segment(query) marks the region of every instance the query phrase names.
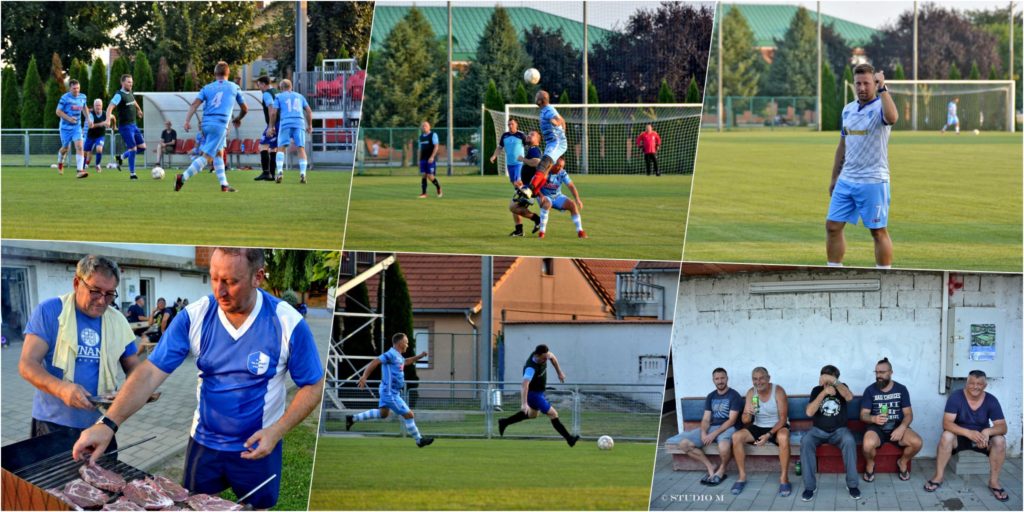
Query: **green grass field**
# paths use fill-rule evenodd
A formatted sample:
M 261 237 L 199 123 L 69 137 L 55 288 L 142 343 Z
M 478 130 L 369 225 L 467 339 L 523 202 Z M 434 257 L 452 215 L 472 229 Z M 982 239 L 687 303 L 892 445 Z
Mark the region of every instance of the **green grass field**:
M 73 169 L 62 176 L 50 168 L 21 168 L 8 166 L 2 169 L 2 238 L 211 245 L 257 246 L 261 247 L 339 249 L 342 242 L 351 173 L 338 171 L 309 171 L 309 184 L 299 185 L 297 171 L 286 172 L 283 184 L 252 181 L 259 171 L 228 171 L 228 179 L 239 192 L 222 194 L 214 174 L 202 173 L 189 180 L 180 192 L 173 192 L 174 172 L 169 170 L 165 179 L 159 181 L 149 178 L 148 169 L 141 171 L 139 181 L 129 181 L 127 172 L 108 170 L 77 181 Z
M 321 437 L 318 444 L 310 501 L 311 510 L 593 510 L 638 510 L 647 509 L 656 444 L 619 443 L 610 451 L 599 451 L 593 441 L 582 441 L 572 449 L 562 441 L 439 438 L 432 446 L 421 449 L 416 447 L 411 439 L 340 437 Z
M 590 239 L 578 240 L 568 212 L 553 211 L 548 223 L 547 238 L 542 240 L 530 235 L 531 221 L 525 222 L 526 238 L 507 237 L 513 226 L 507 207 L 513 191 L 506 178 L 499 176 L 440 176 L 444 197 L 439 199 L 430 185 L 428 198 L 419 199 L 420 183 L 416 176 L 358 176 L 354 179 L 345 250 L 355 250 L 608 258 L 664 260 L 679 260 L 689 198 L 690 175 L 639 176 L 577 175 L 573 177 L 584 204 L 582 214 L 583 226 Z
M 894 268 L 1022 271 L 1022 145 L 1019 133 L 952 134 L 893 132 L 889 145 L 892 199 L 889 228 L 894 245 Z M 685 261 L 745 262 L 822 265 L 826 263 L 824 220 L 829 204 L 828 188 L 838 133 L 717 133 L 706 130 L 701 134 L 684 255 Z M 873 246 L 869 231 L 861 226 L 846 226 L 847 250 L 846 265 L 874 267 Z

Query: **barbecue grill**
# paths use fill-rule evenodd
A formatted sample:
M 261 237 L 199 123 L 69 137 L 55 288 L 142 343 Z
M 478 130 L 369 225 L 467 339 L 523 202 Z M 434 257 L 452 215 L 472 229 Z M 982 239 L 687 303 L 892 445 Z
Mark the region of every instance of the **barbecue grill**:
M 79 434 L 68 432 L 56 432 L 0 447 L 0 465 L 2 469 L 2 510 L 72 510 L 69 506 L 45 490 L 57 487 L 62 487 L 73 480 L 80 478 L 79 467 L 84 463 L 74 461 L 70 452 L 64 448 L 73 445 Z M 97 461 L 97 465 L 122 475 L 126 482 L 151 476 L 146 472 L 117 460 L 117 452 L 105 454 Z M 135 443 L 122 448 L 128 448 L 139 443 Z

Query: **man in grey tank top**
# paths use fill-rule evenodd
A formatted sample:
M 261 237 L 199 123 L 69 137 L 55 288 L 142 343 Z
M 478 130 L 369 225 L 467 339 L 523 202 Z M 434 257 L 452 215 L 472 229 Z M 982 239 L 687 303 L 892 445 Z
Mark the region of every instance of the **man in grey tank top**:
M 778 445 L 781 470 L 778 496 L 787 498 L 793 492 L 788 477 L 788 469 L 790 457 L 790 449 L 787 394 L 782 387 L 771 383 L 768 371 L 763 367 L 756 367 L 752 373 L 752 387 L 747 391 L 741 420 L 745 427 L 733 434 L 733 450 L 739 473 L 739 479 L 733 486 L 731 491 L 734 496 L 740 494 L 746 486 L 745 460 L 746 456 L 744 445 L 764 446 L 768 442 Z

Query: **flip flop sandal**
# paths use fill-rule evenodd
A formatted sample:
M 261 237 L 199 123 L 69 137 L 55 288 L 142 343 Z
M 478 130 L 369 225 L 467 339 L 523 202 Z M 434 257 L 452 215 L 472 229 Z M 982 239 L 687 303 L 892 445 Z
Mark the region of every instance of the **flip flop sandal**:
M 745 481 L 738 481 L 731 487 L 731 494 L 738 495 L 742 493 L 744 489 L 747 482 Z
M 997 488 L 989 487 L 990 491 L 992 491 L 993 495 L 997 500 L 1001 502 L 1005 502 L 1009 500 L 1009 496 L 1006 492 L 1004 488 Z M 998 494 L 1003 494 L 1001 499 Z
M 926 492 L 934 492 L 942 486 L 943 482 L 934 482 L 929 479 L 923 487 Z M 928 487 L 931 486 L 931 488 Z
M 869 472 L 865 471 L 862 478 L 865 482 L 873 482 L 875 479 L 875 473 L 873 472 Z
M 784 483 L 779 485 L 778 497 L 789 497 L 792 492 L 792 487 L 791 483 Z
M 897 464 L 898 474 L 898 478 L 902 481 L 909 481 L 910 479 L 910 470 L 908 469 L 904 470 L 899 468 L 898 463 Z
M 729 475 L 725 474 L 721 476 L 715 475 L 709 479 L 707 485 L 712 487 L 720 485 Z
M 708 483 L 711 479 L 712 475 L 706 475 L 700 479 L 700 484 L 703 485 L 708 485 Z

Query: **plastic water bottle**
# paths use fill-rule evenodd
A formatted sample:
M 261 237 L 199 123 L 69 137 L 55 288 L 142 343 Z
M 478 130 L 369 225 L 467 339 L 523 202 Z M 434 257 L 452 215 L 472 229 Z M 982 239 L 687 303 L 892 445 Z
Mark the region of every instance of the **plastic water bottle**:
M 754 408 L 754 412 L 756 415 L 759 411 L 759 401 L 760 403 L 759 397 L 756 393 L 752 398 L 752 403 Z
M 886 416 L 887 418 L 888 414 L 888 405 L 883 403 L 880 407 L 880 415 Z
M 802 474 L 802 468 L 801 461 L 797 460 L 795 464 L 795 472 L 796 476 L 801 476 Z
M 240 147 L 240 151 L 241 153 L 245 153 L 245 144 L 244 139 L 241 143 Z

